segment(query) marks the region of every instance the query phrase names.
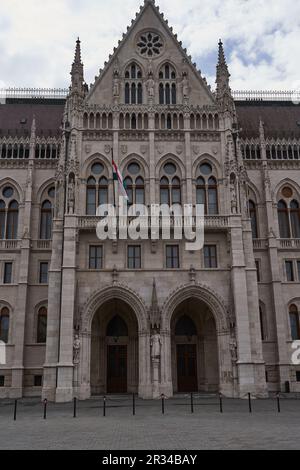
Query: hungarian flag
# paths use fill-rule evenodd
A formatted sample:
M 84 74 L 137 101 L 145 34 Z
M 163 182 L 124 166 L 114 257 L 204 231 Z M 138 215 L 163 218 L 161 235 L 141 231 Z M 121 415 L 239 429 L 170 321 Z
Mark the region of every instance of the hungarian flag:
M 123 180 L 122 176 L 112 156 L 113 175 L 113 180 L 115 181 L 113 182 L 118 181 L 119 192 L 127 201 L 128 199 L 128 195 L 127 195 Z

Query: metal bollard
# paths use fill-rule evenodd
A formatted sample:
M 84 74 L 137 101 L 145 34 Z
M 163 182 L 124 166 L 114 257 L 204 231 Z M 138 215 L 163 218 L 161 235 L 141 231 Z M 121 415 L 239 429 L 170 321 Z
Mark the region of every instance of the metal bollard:
M 248 399 L 249 409 L 249 413 L 252 413 L 252 408 L 251 399 L 251 395 L 252 394 L 248 393 Z
M 47 417 L 47 399 L 44 399 L 44 411 L 43 418 L 46 419 Z
M 162 401 L 161 403 L 162 407 L 162 414 L 166 413 L 165 412 L 165 398 L 164 394 L 161 395 Z
M 15 399 L 14 404 L 14 421 L 16 421 L 17 415 L 17 399 Z
M 133 393 L 133 397 L 131 398 L 133 398 L 132 402 L 133 408 L 133 416 L 135 416 L 135 393 Z
M 193 415 L 194 411 L 194 406 L 193 397 L 193 393 L 191 393 L 191 412 Z
M 77 401 L 76 397 L 74 397 L 73 402 L 73 418 L 76 418 L 77 414 Z
M 103 415 L 105 418 L 106 414 L 106 396 L 104 396 L 103 399 Z
M 277 393 L 277 410 L 279 414 L 281 412 L 280 399 L 280 395 L 281 394 Z
M 219 401 L 220 409 L 220 413 L 223 413 L 223 406 L 222 395 L 223 394 L 219 393 Z

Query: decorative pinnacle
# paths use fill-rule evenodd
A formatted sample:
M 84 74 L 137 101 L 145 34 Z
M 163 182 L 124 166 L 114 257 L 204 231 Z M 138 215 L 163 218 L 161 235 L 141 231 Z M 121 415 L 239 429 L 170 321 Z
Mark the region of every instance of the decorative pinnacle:
M 227 69 L 227 65 L 225 55 L 223 44 L 222 40 L 220 38 L 218 45 L 219 45 L 218 56 L 218 66 L 226 66 Z
M 76 43 L 75 56 L 74 60 L 74 64 L 81 64 L 81 43 L 79 38 L 78 36 Z

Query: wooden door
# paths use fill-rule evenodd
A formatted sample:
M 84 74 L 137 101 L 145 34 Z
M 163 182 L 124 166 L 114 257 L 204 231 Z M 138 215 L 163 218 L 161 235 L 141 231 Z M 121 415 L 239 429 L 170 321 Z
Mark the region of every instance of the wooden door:
M 127 393 L 127 345 L 108 345 L 107 354 L 107 393 Z
M 178 388 L 178 392 L 193 392 L 198 391 L 197 368 L 197 348 L 195 344 L 177 344 L 177 368 Z

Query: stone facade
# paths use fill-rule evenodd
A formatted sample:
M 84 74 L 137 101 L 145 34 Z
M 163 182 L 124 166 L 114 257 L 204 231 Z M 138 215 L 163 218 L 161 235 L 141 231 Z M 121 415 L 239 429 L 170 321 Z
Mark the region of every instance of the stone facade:
M 6 365 L 0 365 L 0 375 L 3 379 L 0 396 L 19 397 L 39 394 L 51 400 L 64 401 L 117 391 L 136 392 L 143 398 L 156 397 L 163 393 L 168 396 L 179 391 L 219 391 L 227 396 L 266 395 L 270 391 L 284 390 L 288 381 L 291 391 L 300 391 L 300 366 L 292 365 L 291 306 L 296 311 L 295 322 L 300 308 L 300 235 L 296 230 L 300 211 L 284 212 L 290 230 L 283 238 L 284 228 L 279 227 L 277 207 L 279 200 L 300 202 L 300 126 L 300 107 L 289 102 L 234 102 L 229 83 L 230 77 L 221 41 L 217 67 L 216 92 L 212 91 L 153 2 L 147 0 L 92 85 L 85 84 L 79 39 L 71 72 L 71 86 L 66 100 L 9 100 L 0 106 L 0 223 L 4 227 L 0 242 L 0 312 L 2 317 L 9 313 Z M 217 260 L 207 260 L 203 252 L 186 251 L 183 242 L 108 240 L 102 243 L 96 236 L 97 217 L 92 214 L 96 191 L 113 201 L 112 149 L 114 158 L 124 177 L 132 177 L 134 198 L 144 197 L 146 205 L 160 202 L 160 194 L 169 192 L 174 201 L 194 204 L 207 197 L 207 213 L 205 217 L 205 245 L 214 247 Z M 128 264 L 128 248 L 131 244 L 140 246 L 140 264 L 137 269 Z M 13 201 L 18 204 L 18 226 L 16 236 L 9 236 L 7 227 L 12 223 Z M 179 246 L 175 269 L 170 268 L 166 260 L 169 244 Z M 100 265 L 91 265 L 91 247 L 101 247 Z M 292 261 L 294 280 L 286 278 L 286 261 Z M 48 280 L 41 277 L 42 263 L 49 263 Z M 43 342 L 43 308 L 47 313 L 47 334 Z M 53 218 L 51 235 L 47 236 L 48 217 Z M 5 197 L 2 192 L 12 187 L 14 193 Z M 2 322 L 2 335 L 5 328 L 6 317 Z M 161 178 L 168 178 L 167 188 Z M 52 209 L 47 212 L 46 200 Z M 136 180 L 135 170 L 142 182 Z

